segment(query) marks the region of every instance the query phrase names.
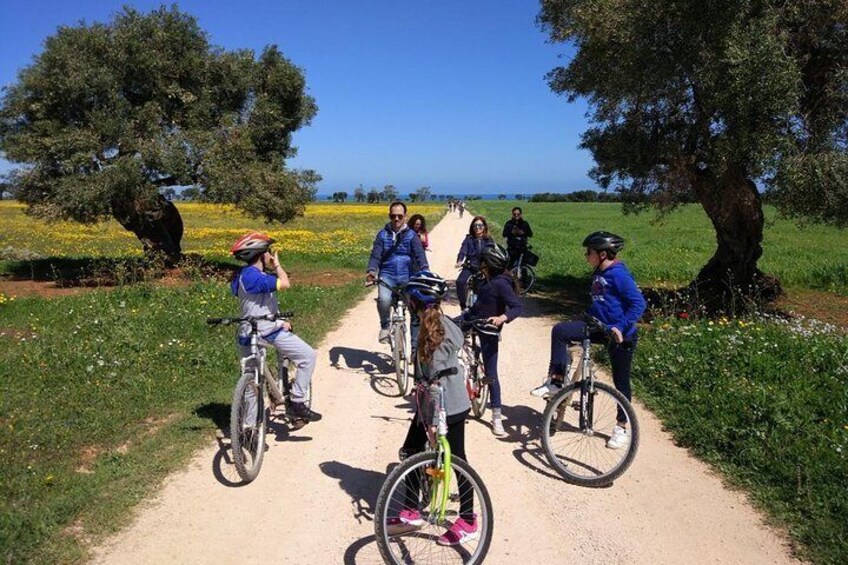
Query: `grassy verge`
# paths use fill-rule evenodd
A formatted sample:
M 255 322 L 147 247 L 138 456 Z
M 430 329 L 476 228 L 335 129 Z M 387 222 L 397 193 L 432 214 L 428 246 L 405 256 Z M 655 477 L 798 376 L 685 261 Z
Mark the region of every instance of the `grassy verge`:
M 657 319 L 643 336 L 634 363 L 634 380 L 637 394 L 663 421 L 679 443 L 723 471 L 733 483 L 744 487 L 755 501 L 800 542 L 799 554 L 818 563 L 844 563 L 848 552 L 848 424 L 848 336 L 821 323 L 760 319 L 683 322 Z
M 224 284 L 199 282 L 187 288 L 172 289 L 146 285 L 94 292 L 53 300 L 20 298 L 3 304 L 0 325 L 0 454 L 4 458 L 0 479 L 0 558 L 5 562 L 62 562 L 76 560 L 85 553 L 85 537 L 98 535 L 123 523 L 126 508 L 150 492 L 166 473 L 177 468 L 226 418 L 238 365 L 231 331 L 207 329 L 205 316 L 232 314 L 237 307 Z M 310 343 L 315 343 L 363 292 L 360 282 L 334 287 L 295 287 L 281 296 L 283 307 L 297 310 L 296 331 Z

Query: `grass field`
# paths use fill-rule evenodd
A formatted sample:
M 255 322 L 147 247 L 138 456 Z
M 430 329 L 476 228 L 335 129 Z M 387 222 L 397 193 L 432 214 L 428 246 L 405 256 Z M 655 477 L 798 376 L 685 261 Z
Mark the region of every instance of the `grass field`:
M 640 284 L 644 286 L 684 285 L 693 279 L 715 250 L 714 230 L 702 209 L 694 205 L 686 206 L 655 223 L 655 213 L 623 216 L 620 204 L 541 203 L 519 203 L 535 234 L 531 242 L 541 259 L 537 270 L 543 279 L 586 276 L 586 266 L 580 245 L 587 234 L 600 229 L 614 232 L 625 238 L 627 245 L 622 256 Z M 800 228 L 790 221 L 777 219 L 775 209 L 766 207 L 767 224 L 763 244 L 764 252 L 759 264 L 761 269 L 778 277 L 785 287 L 822 290 L 848 294 L 848 232 L 830 227 L 814 226 Z M 471 203 L 471 210 L 497 223 L 498 236 L 515 202 L 480 201 Z
M 729 481 L 745 489 L 774 522 L 789 529 L 799 555 L 817 563 L 842 564 L 848 555 L 848 404 L 848 338 L 844 311 L 837 327 L 814 320 L 759 315 L 733 320 L 655 318 L 643 327 L 633 369 L 635 395 L 661 418 L 678 442 L 722 472 Z M 688 283 L 714 251 L 714 233 L 702 210 L 692 205 L 666 218 L 663 224 L 651 224 L 652 215 L 621 216 L 619 204 L 524 204 L 524 214 L 534 230 L 533 247 L 542 258 L 537 269 L 551 301 L 569 305 L 561 310 L 573 311 L 574 303 L 585 306 L 589 273 L 580 244 L 587 233 L 604 228 L 624 236 L 628 244 L 621 256 L 641 286 L 673 286 Z M 776 220 L 774 210 L 769 209 L 761 269 L 778 276 L 791 295 L 814 296 L 822 303 L 842 304 L 848 289 L 848 232 L 826 227 L 799 228 L 790 222 Z M 501 223 L 508 219 L 512 202 L 474 202 L 471 209 Z M 808 311 L 809 304 L 797 304 Z
M 230 400 L 238 369 L 232 330 L 208 329 L 205 317 L 235 314 L 237 306 L 219 269 L 211 279 L 202 269 L 187 269 L 175 286 L 144 275 L 132 278 L 140 282 L 49 299 L 0 293 L 0 455 L 0 562 L 62 563 L 83 560 L 91 540 L 122 525 L 129 517 L 127 509 L 155 490 L 161 479 L 184 462 L 219 429 L 227 428 Z M 386 223 L 387 206 L 333 205 L 308 206 L 306 215 L 282 228 L 261 224 L 221 206 L 180 205 L 186 225 L 185 250 L 217 265 L 237 265 L 226 255 L 232 241 L 249 229 L 263 229 L 277 238 L 282 262 L 292 274 L 294 287 L 280 297 L 282 308 L 296 310 L 295 331 L 314 345 L 364 292 L 362 279 L 374 234 Z M 0 271 L 7 279 L 37 271 L 47 278 L 63 269 L 123 268 L 141 255 L 137 241 L 112 222 L 90 227 L 37 222 L 23 215 L 21 207 L 7 202 L 0 203 Z M 415 207 L 435 224 L 443 208 L 439 204 Z

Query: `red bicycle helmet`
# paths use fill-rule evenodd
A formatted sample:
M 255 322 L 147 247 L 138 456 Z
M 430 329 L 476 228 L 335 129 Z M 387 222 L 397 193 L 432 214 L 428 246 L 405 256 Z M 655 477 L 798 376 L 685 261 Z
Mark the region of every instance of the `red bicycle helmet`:
M 254 260 L 257 256 L 266 252 L 275 241 L 267 235 L 260 232 L 252 232 L 243 236 L 236 241 L 229 251 L 238 259 L 249 263 Z

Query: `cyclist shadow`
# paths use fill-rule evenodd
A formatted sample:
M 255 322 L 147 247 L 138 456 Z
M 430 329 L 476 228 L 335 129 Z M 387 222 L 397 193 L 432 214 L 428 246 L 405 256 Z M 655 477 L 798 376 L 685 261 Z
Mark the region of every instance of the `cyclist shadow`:
M 344 553 L 343 560 L 344 565 L 361 565 L 368 564 L 381 565 L 385 563 L 380 554 L 379 549 L 376 544 L 376 537 L 372 534 L 356 541 L 349 546 Z
M 235 468 L 232 455 L 232 449 L 230 439 L 229 418 L 230 406 L 222 403 L 214 403 L 201 406 L 195 410 L 196 415 L 212 420 L 218 430 L 218 434 L 216 438 L 218 449 L 212 459 L 212 471 L 214 476 L 219 483 L 228 487 L 240 487 L 246 484 L 239 476 Z M 268 432 L 269 436 L 266 436 L 266 443 L 272 439 L 277 442 L 287 441 L 291 442 L 312 441 L 312 437 L 304 436 L 292 436 L 288 425 L 272 416 L 269 423 Z M 274 434 L 273 439 L 269 434 Z
M 346 370 L 366 373 L 370 379 L 370 385 L 373 390 L 382 396 L 393 397 L 397 396 L 397 387 L 394 376 L 394 366 L 391 357 L 384 353 L 339 346 L 331 347 L 329 354 L 331 365 L 340 370 Z
M 340 488 L 350 496 L 353 513 L 353 517 L 361 524 L 364 520 L 372 522 L 374 518 L 374 511 L 378 494 L 386 475 L 379 472 L 357 468 L 341 462 L 333 460 L 318 464 L 321 471 L 327 476 L 338 480 Z
M 510 441 L 520 445 L 513 451 L 513 455 L 519 463 L 538 473 L 553 479 L 563 480 L 560 475 L 552 471 L 545 455 L 544 449 L 541 443 L 541 432 L 540 428 L 542 417 L 542 413 L 531 407 L 519 405 L 513 406 L 502 405 L 502 412 L 505 417 L 504 426 L 506 437 L 503 441 Z

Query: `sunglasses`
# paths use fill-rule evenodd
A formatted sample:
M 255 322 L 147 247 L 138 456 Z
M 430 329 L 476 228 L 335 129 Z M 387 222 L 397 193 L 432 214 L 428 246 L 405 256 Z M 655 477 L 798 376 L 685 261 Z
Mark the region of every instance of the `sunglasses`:
M 474 223 L 473 226 L 475 228 L 483 228 L 485 227 L 484 224 L 480 223 Z
M 389 215 L 390 219 L 395 220 L 403 219 L 405 215 L 401 214 L 391 214 Z
M 513 217 L 520 217 L 521 215 L 521 213 L 512 213 Z

